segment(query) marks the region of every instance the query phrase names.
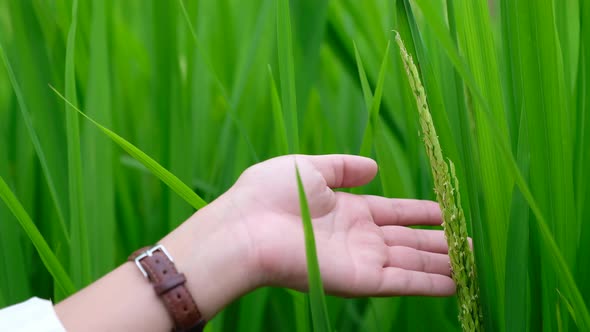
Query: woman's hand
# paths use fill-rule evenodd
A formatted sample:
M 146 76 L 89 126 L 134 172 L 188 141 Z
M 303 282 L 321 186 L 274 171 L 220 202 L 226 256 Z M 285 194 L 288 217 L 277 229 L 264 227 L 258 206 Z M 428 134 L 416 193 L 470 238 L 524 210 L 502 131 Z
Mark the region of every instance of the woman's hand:
M 228 191 L 196 214 L 164 240 L 187 264 L 190 286 L 203 296 L 202 304 L 196 301 L 208 318 L 237 297 L 260 286 L 272 285 L 306 290 L 308 281 L 303 230 L 295 171 L 296 163 L 299 169 L 311 212 L 321 274 L 326 291 L 332 294 L 346 296 L 384 296 L 407 295 L 446 296 L 454 294 L 455 286 L 452 280 L 446 241 L 442 231 L 410 229 L 407 225 L 441 225 L 441 214 L 438 204 L 430 201 L 399 199 L 335 192 L 333 188 L 361 186 L 373 179 L 377 171 L 377 164 L 371 159 L 348 155 L 323 155 L 319 156 L 289 155 L 268 160 L 248 168 Z
M 307 269 L 305 255 L 305 245 L 295 172 L 295 163 L 299 168 L 311 212 L 321 274 L 326 291 L 333 294 L 348 296 L 377 296 L 410 295 L 444 296 L 454 294 L 455 287 L 450 275 L 449 261 L 446 242 L 442 231 L 412 229 L 404 226 L 415 225 L 441 225 L 441 214 L 437 203 L 429 201 L 390 199 L 376 196 L 356 195 L 331 190 L 337 188 L 360 186 L 372 180 L 377 171 L 377 164 L 371 159 L 346 155 L 305 156 L 305 155 L 278 157 L 253 166 L 245 171 L 231 190 L 222 199 L 236 216 L 230 223 L 242 241 L 248 243 L 249 259 L 253 260 L 254 275 L 259 285 L 273 285 L 305 290 L 307 286 Z

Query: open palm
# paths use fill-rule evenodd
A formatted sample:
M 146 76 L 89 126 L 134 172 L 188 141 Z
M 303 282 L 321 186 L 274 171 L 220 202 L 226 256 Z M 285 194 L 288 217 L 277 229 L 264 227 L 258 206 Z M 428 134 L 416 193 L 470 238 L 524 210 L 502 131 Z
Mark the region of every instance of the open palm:
M 446 244 L 442 231 L 410 229 L 407 225 L 437 225 L 441 223 L 440 211 L 437 204 L 429 201 L 392 199 L 377 196 L 357 195 L 331 190 L 337 188 L 360 186 L 369 182 L 377 173 L 377 164 L 371 159 L 345 155 L 333 155 L 317 156 L 294 155 L 275 158 L 253 166 L 244 172 L 230 192 L 232 209 L 239 214 L 238 223 L 241 235 L 249 241 L 251 250 L 262 272 L 262 284 L 282 286 L 303 290 L 307 289 L 307 269 L 305 255 L 305 246 L 295 173 L 295 164 L 299 168 L 309 204 L 316 241 L 320 269 L 325 288 L 329 293 L 347 296 L 371 296 L 416 295 L 444 296 L 454 294 L 455 287 L 451 278 Z

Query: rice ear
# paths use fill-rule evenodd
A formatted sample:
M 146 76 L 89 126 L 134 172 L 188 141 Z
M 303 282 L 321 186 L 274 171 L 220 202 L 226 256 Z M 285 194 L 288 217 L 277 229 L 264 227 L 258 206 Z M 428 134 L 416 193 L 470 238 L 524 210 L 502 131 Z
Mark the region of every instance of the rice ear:
M 451 159 L 447 165 L 444 158 L 428 106 L 426 95 L 417 70 L 412 58 L 408 53 L 399 35 L 396 33 L 396 41 L 400 48 L 400 53 L 412 90 L 415 95 L 424 144 L 430 164 L 435 186 L 434 190 L 442 211 L 444 233 L 447 240 L 453 279 L 457 286 L 457 296 L 459 308 L 459 318 L 463 331 L 483 331 L 483 327 L 479 293 L 479 288 L 475 265 L 474 255 L 469 246 L 465 216 L 461 204 L 458 180 L 455 173 L 455 167 Z

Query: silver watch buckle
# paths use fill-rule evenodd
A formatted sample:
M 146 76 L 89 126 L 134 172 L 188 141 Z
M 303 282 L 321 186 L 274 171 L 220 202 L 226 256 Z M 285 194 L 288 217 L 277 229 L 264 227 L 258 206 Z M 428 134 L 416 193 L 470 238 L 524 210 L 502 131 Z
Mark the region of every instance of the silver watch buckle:
M 159 244 L 147 250 L 135 258 L 134 262 L 140 270 L 144 276 L 145 278 L 149 278 L 147 273 L 140 262 L 143 259 L 149 256 L 150 258 L 153 254 L 153 253 L 159 250 L 165 254 L 168 259 L 173 263 L 173 259 L 166 249 L 163 245 Z

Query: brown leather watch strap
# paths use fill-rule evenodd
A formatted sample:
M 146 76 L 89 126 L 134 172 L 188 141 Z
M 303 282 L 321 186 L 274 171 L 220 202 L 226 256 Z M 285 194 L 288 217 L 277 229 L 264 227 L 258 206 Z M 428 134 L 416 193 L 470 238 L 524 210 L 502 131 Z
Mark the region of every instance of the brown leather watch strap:
M 129 261 L 134 261 L 142 272 L 151 282 L 157 295 L 161 298 L 173 320 L 175 325 L 174 331 L 189 331 L 191 332 L 202 331 L 206 322 L 202 317 L 189 291 L 185 286 L 186 279 L 183 273 L 178 272 L 171 258 L 163 246 L 159 245 L 152 248 L 148 247 L 142 248 L 136 251 L 129 257 Z

